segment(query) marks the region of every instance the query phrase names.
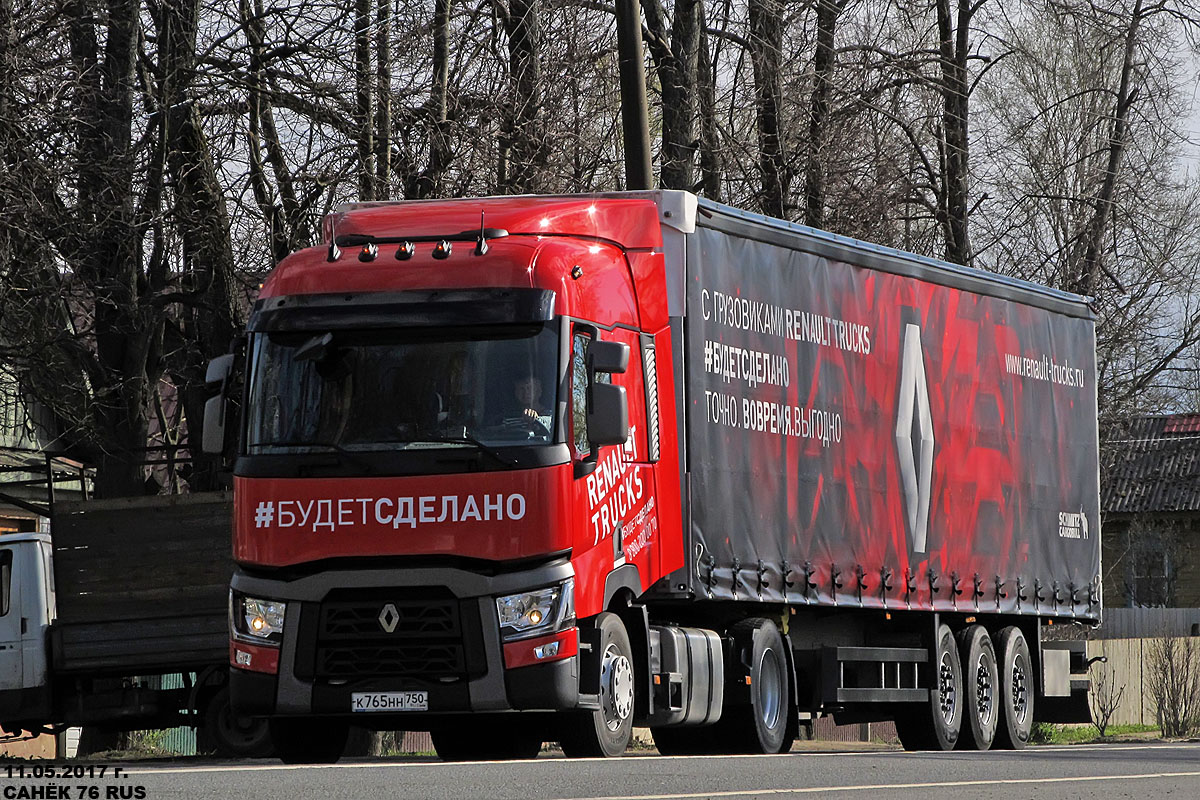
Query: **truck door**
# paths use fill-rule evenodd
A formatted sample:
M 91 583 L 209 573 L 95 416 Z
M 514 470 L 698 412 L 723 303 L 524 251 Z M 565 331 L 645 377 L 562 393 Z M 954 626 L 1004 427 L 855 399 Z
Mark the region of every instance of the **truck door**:
M 22 639 L 20 623 L 20 592 L 16 583 L 14 570 L 16 551 L 16 547 L 0 547 L 0 692 L 22 689 L 23 656 Z
M 577 470 L 576 490 L 578 518 L 575 548 L 577 573 L 576 596 L 577 610 L 582 617 L 603 609 L 608 573 L 628 566 L 636 569 L 637 577 L 625 576 L 636 595 L 658 578 L 658 539 L 653 467 L 647 454 L 645 384 L 638 334 L 626 329 L 604 330 L 592 324 L 577 323 L 572 331 L 570 379 L 570 441 L 576 462 L 590 462 L 591 469 Z M 587 434 L 588 351 L 593 341 L 600 339 L 625 343 L 632 352 L 624 374 L 597 374 L 596 381 L 618 384 L 626 389 L 630 435 L 624 446 L 605 446 L 594 451 Z

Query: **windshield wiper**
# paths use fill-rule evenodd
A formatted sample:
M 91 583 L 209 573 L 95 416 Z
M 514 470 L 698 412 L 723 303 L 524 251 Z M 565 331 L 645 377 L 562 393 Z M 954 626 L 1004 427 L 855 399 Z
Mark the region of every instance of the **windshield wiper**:
M 374 471 L 370 462 L 354 452 L 348 449 L 339 443 L 323 441 L 301 441 L 295 442 L 279 441 L 277 442 L 264 442 L 256 443 L 251 447 L 272 447 L 289 449 L 300 448 L 326 448 L 332 450 L 341 456 L 347 461 L 363 468 L 368 472 Z
M 450 444 L 471 445 L 490 456 L 498 462 L 510 466 L 518 466 L 518 462 L 502 455 L 494 448 L 469 435 L 465 434 L 457 436 L 426 436 L 406 442 L 408 444 L 420 444 L 424 443 L 439 444 Z

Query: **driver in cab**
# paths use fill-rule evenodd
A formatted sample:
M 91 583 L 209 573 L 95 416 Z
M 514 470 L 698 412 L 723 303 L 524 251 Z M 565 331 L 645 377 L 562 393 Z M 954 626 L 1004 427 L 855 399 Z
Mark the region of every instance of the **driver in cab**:
M 514 385 L 515 408 L 519 417 L 528 421 L 534 436 L 548 436 L 552 425 L 550 409 L 542 397 L 542 381 L 534 375 L 524 375 L 518 377 Z

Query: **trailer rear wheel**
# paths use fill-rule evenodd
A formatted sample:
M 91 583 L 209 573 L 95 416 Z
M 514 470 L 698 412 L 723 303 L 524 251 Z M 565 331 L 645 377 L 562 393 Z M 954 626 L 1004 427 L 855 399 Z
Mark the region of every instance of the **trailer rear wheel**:
M 789 718 L 791 712 L 788 661 L 784 640 L 775 623 L 771 619 L 755 618 L 740 623 L 733 628 L 734 641 L 743 665 L 749 667 L 749 703 L 729 705 L 729 694 L 719 727 L 729 734 L 728 742 L 737 751 L 771 754 L 781 752 L 791 745 Z M 736 680 L 741 676 L 731 675 Z
M 974 624 L 960 632 L 958 642 L 963 661 L 964 700 L 963 705 L 964 719 L 958 745 L 960 749 L 986 750 L 991 747 L 996 735 L 999 715 L 998 710 L 999 696 L 998 669 L 995 651 L 991 638 L 982 625 Z
M 962 727 L 962 667 L 954 635 L 947 625 L 942 624 L 938 628 L 934 647 L 929 701 L 900 709 L 895 716 L 896 732 L 906 750 L 952 750 L 956 745 Z
M 524 724 L 514 718 L 507 725 L 500 721 L 492 723 L 465 719 L 459 727 L 431 731 L 431 738 L 436 753 L 443 761 L 471 761 L 494 760 L 531 759 L 538 757 L 543 739 L 532 731 L 532 725 Z
M 593 711 L 566 714 L 559 744 L 568 757 L 614 757 L 623 754 L 628 747 L 632 738 L 636 675 L 629 636 L 619 616 L 609 612 L 604 612 L 596 616 L 594 624 L 599 633 L 600 681 L 600 708 Z
M 1028 644 L 1021 630 L 1013 625 L 997 632 L 994 639 L 999 665 L 1000 707 L 999 724 L 995 740 L 995 747 L 1005 749 L 1023 749 L 1028 743 L 1032 732 L 1034 703 L 1034 677 Z
M 346 746 L 349 733 L 349 723 L 307 718 L 281 718 L 270 719 L 269 726 L 271 742 L 282 761 L 289 764 L 334 763 L 340 758 Z

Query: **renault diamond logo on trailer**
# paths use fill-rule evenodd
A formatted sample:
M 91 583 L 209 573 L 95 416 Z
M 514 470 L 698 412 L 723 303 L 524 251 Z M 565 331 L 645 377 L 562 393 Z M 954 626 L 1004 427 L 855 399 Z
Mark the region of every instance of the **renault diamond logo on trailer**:
M 401 617 L 393 603 L 387 603 L 382 609 L 378 618 L 379 623 L 384 632 L 390 634 L 394 632 Z
M 905 328 L 902 351 L 899 402 L 895 435 L 898 450 L 899 470 L 904 492 L 906 514 L 913 551 L 920 553 L 926 552 L 930 501 L 934 440 L 927 381 L 924 365 L 919 325 L 909 323 Z M 914 441 L 914 414 L 917 429 Z

